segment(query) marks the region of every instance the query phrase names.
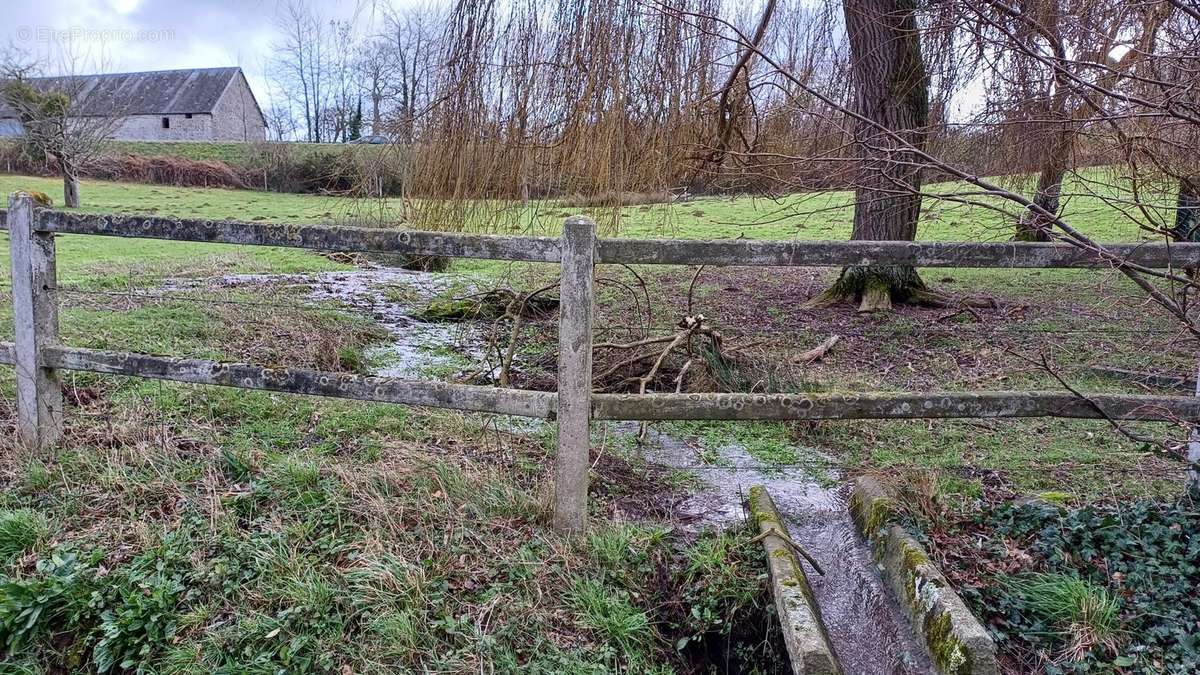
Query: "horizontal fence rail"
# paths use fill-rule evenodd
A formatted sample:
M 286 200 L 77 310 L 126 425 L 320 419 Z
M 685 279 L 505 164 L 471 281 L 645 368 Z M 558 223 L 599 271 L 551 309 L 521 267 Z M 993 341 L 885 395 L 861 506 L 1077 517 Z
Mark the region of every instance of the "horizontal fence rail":
M 553 415 L 555 394 L 544 392 L 326 372 L 295 368 L 269 368 L 248 364 L 153 356 L 142 354 L 64 347 L 48 347 L 42 351 L 41 364 L 48 368 L 89 372 L 286 393 L 495 413 L 547 419 Z
M 39 231 L 67 234 L 80 234 L 263 246 L 289 247 L 328 251 L 383 252 L 400 254 L 492 259 L 535 262 L 559 262 L 559 239 L 546 237 L 522 237 L 315 225 L 272 224 L 135 216 L 91 215 L 50 211 L 42 211 Z
M 726 266 L 779 266 L 910 265 L 919 267 L 1010 268 L 1092 268 L 1117 266 L 1123 263 L 1153 268 L 1200 268 L 1200 243 L 1143 242 L 1102 244 L 1107 256 L 1065 243 L 1017 242 L 810 241 L 632 239 L 597 239 L 595 264 L 709 265 Z M 182 219 L 137 215 L 96 215 L 39 210 L 37 232 L 297 248 L 327 251 L 380 252 L 397 254 L 559 263 L 561 256 L 561 239 L 553 237 L 493 235 L 317 225 L 251 223 L 221 220 Z
M 1057 391 L 997 391 L 941 392 L 932 391 L 919 393 L 821 393 L 756 395 L 752 394 L 598 394 L 593 396 L 593 418 L 607 420 L 837 420 L 857 419 L 888 420 L 912 419 L 1061 417 L 1066 418 L 1156 421 L 1176 421 L 1200 418 L 1200 398 L 1140 395 L 1089 394 L 1085 397 Z
M 1112 267 L 1124 263 L 1156 268 L 1195 266 L 1200 263 L 1200 244 L 1126 243 L 1103 245 L 1110 258 L 1067 244 L 1024 242 L 921 242 L 899 241 L 759 241 L 739 239 L 727 240 L 649 240 L 603 239 L 598 242 L 598 263 L 740 266 L 784 266 L 817 267 L 890 265 L 909 265 L 918 267 L 1007 268 L 1085 268 Z
M 971 392 L 750 394 L 693 393 L 689 394 L 591 394 L 591 419 L 635 421 L 670 420 L 805 420 L 1053 417 L 1147 421 L 1172 421 L 1200 419 L 1200 397 L 1109 394 L 1088 394 L 1086 398 L 1058 391 L 975 391 Z M 40 364 L 47 368 L 313 396 L 442 408 L 554 420 L 558 406 L 556 393 L 394 378 L 364 376 L 294 368 L 269 368 L 247 364 L 70 347 L 48 347 L 41 352 Z M 13 343 L 0 342 L 0 365 L 14 363 Z
M 1066 244 L 875 241 L 801 241 L 597 239 L 595 224 L 585 218 L 567 218 L 562 238 L 411 231 L 319 225 L 287 225 L 129 215 L 91 215 L 36 209 L 27 195 L 11 195 L 8 210 L 0 210 L 0 229 L 9 230 L 16 335 L 14 343 L 0 342 L 0 364 L 16 367 L 18 431 L 22 444 L 39 450 L 55 447 L 61 434 L 63 412 L 60 371 L 76 371 L 286 393 L 491 413 L 557 420 L 558 428 L 554 478 L 554 527 L 563 532 L 579 532 L 586 524 L 591 420 L 772 420 L 1056 417 L 1193 423 L 1200 418 L 1200 397 L 1075 393 L 1064 391 L 879 392 L 780 394 L 698 393 L 608 394 L 591 392 L 592 315 L 595 265 L 603 263 L 754 266 L 910 265 L 920 267 L 1038 268 L 1099 268 L 1127 264 L 1157 268 L 1200 268 L 1200 244 L 1132 243 L 1104 244 L 1104 255 Z M 557 393 L 328 372 L 61 346 L 58 333 L 55 240 L 56 234 L 91 235 L 247 245 L 551 263 L 560 265 L 559 370 Z

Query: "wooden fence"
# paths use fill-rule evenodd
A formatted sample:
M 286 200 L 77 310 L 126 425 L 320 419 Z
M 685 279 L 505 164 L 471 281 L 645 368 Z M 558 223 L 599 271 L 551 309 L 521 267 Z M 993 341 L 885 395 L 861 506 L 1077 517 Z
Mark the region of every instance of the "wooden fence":
M 308 225 L 281 225 L 136 216 L 88 215 L 37 209 L 26 195 L 10 196 L 7 212 L 0 211 L 0 229 L 8 229 L 10 241 L 15 342 L 0 344 L 0 363 L 15 366 L 19 441 L 30 449 L 50 449 L 62 434 L 63 402 L 58 370 L 70 370 L 289 393 L 555 419 L 559 427 L 555 474 L 554 527 L 562 532 L 578 532 L 586 523 L 591 420 L 751 420 L 1036 417 L 1040 416 L 1155 421 L 1200 421 L 1200 399 L 1193 397 L 1093 394 L 1082 397 L 1066 391 L 1005 391 L 819 394 L 593 394 L 591 384 L 593 281 L 596 264 L 699 264 L 737 266 L 913 265 L 919 267 L 1112 268 L 1127 264 L 1145 267 L 1200 267 L 1200 244 L 1139 243 L 1106 245 L 1103 252 L 1050 243 L 803 242 L 597 239 L 595 224 L 582 217 L 567 218 L 561 238 L 406 231 Z M 59 343 L 54 235 L 58 234 L 111 236 L 343 251 L 363 251 L 553 263 L 561 265 L 558 385 L 556 393 L 355 375 L 69 347 Z

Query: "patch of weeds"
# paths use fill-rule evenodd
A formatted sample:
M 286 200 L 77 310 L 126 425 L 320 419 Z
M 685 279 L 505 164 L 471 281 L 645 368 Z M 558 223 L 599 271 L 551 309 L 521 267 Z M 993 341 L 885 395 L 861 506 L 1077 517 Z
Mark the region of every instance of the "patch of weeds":
M 822 391 L 827 388 L 809 380 L 789 362 L 772 355 L 756 359 L 731 360 L 719 356 L 711 350 L 706 349 L 702 354 L 708 369 L 721 391 L 751 393 L 800 393 Z
M 81 559 L 73 551 L 57 551 L 48 558 L 37 561 L 33 575 L 23 579 L 0 577 L 0 639 L 8 658 L 28 655 L 35 642 L 48 635 L 61 634 L 67 635 L 84 626 L 93 615 L 91 604 L 96 574 L 94 566 L 101 554 L 96 553 Z
M 240 482 L 249 478 L 254 472 L 254 466 L 253 461 L 248 452 L 236 448 L 222 447 L 220 451 L 220 467 L 224 475 L 231 481 Z
M 139 556 L 128 565 L 105 579 L 105 589 L 92 595 L 91 606 L 102 606 L 98 631 L 100 637 L 93 650 L 93 658 L 98 672 L 141 670 L 152 662 L 158 650 L 173 641 L 178 627 L 180 603 L 198 596 L 198 589 L 187 587 L 189 545 L 185 533 L 173 533 L 164 538 L 162 543 Z
M 1118 604 L 1116 599 L 1107 589 L 1072 574 L 1050 573 L 1038 573 L 1011 578 L 1006 584 L 1006 592 L 1027 609 L 1031 618 L 1055 632 L 1059 638 L 1068 642 L 1065 652 L 1072 660 L 1079 660 L 1095 647 L 1101 646 L 1112 652 L 1116 648 L 1118 625 Z
M 282 506 L 299 514 L 303 514 L 326 505 L 337 498 L 337 486 L 331 481 L 323 481 L 320 466 L 315 460 L 288 455 L 278 457 L 265 469 L 263 480 L 265 489 L 264 496 L 275 497 Z
M 343 372 L 359 374 L 367 374 L 368 370 L 368 364 L 363 352 L 360 348 L 343 345 L 336 348 L 338 369 Z
M 1132 673 L 1197 672 L 1200 668 L 1200 638 L 1195 629 L 1196 616 L 1200 616 L 1200 597 L 1194 591 L 1200 584 L 1200 514 L 1193 499 L 1186 497 L 1174 502 L 1148 500 L 1070 510 L 1044 503 L 1000 506 L 975 518 L 990 534 L 982 554 L 997 561 L 1011 561 L 1015 552 L 1030 561 L 1024 567 L 1045 570 L 1044 574 L 1009 579 L 985 576 L 978 586 L 966 588 L 966 597 L 989 622 L 1001 648 L 1027 667 L 1054 673 L 1119 669 Z M 1044 655 L 1058 655 L 1052 662 Z
M 595 529 L 589 533 L 587 540 L 588 550 L 601 569 L 618 576 L 633 576 L 650 573 L 649 560 L 650 551 L 657 549 L 666 539 L 667 531 L 664 527 L 642 526 L 627 524 L 615 524 Z
M 26 509 L 0 511 L 0 563 L 6 564 L 23 555 L 44 542 L 48 534 L 48 525 L 44 516 L 39 513 Z
M 384 299 L 390 303 L 402 305 L 411 305 L 420 300 L 420 294 L 416 289 L 409 285 L 397 284 L 389 284 L 384 287 L 382 294 Z
M 44 461 L 37 459 L 30 459 L 24 466 L 24 490 L 30 493 L 36 493 L 46 490 L 54 482 L 54 477 L 50 469 Z
M 678 594 L 677 598 L 666 603 L 668 635 L 682 658 L 694 666 L 710 665 L 729 673 L 789 673 L 788 661 L 767 588 L 766 560 L 760 545 L 753 543 L 750 528 L 729 531 L 707 531 L 682 552 L 672 583 Z
M 614 588 L 590 578 L 575 578 L 565 596 L 566 604 L 575 614 L 578 621 L 595 632 L 604 640 L 603 648 L 612 659 L 622 661 L 632 670 L 637 670 L 648 660 L 655 641 L 655 636 L 649 616 L 632 602 L 628 592 L 620 588 Z

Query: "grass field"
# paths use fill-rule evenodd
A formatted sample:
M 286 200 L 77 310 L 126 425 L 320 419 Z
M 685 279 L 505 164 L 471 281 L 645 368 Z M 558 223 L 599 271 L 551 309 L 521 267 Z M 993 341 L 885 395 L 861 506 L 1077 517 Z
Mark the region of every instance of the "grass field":
M 69 374 L 68 442 L 54 457 L 5 452 L 0 463 L 0 628 L 14 672 L 55 672 L 113 663 L 147 672 L 466 672 L 673 672 L 696 664 L 704 642 L 736 639 L 737 627 L 764 621 L 761 568 L 742 532 L 688 539 L 653 517 L 628 522 L 628 510 L 660 515 L 661 502 L 688 488 L 688 478 L 644 464 L 632 448 L 615 448 L 595 461 L 594 529 L 583 541 L 564 541 L 547 530 L 552 429 L 516 429 L 482 416 Z M 1043 355 L 1084 390 L 1128 390 L 1128 384 L 1088 374 L 1092 364 L 1187 371 L 1193 356 L 1172 347 L 1173 327 L 1115 274 L 1074 271 L 925 270 L 926 281 L 946 293 L 997 297 L 1005 308 L 972 313 L 910 308 L 865 317 L 846 307 L 811 313 L 797 306 L 829 283 L 836 271 L 716 269 L 698 275 L 694 302 L 756 366 L 786 364 L 757 378 L 794 391 L 1059 387 L 1036 363 Z M 64 235 L 59 241 L 63 336 L 67 344 L 355 372 L 380 334 L 369 319 L 343 307 L 308 307 L 273 290 L 181 291 L 152 301 L 133 294 L 176 277 L 211 277 L 233 272 L 291 273 L 344 269 L 346 264 L 301 251 Z M 1104 423 L 1057 420 L 663 426 L 666 430 L 702 439 L 715 463 L 723 442 L 747 443 L 765 463 L 785 463 L 814 446 L 847 472 L 877 472 L 929 488 L 939 502 L 967 512 L 980 500 L 1042 494 L 1066 503 L 1177 493 L 1182 464 L 1116 434 Z M 845 239 L 850 233 L 849 194 L 781 198 L 711 198 L 626 209 L 620 236 Z M 83 210 L 271 222 L 361 222 L 363 212 L 401 213 L 399 202 L 361 204 L 339 198 L 92 182 L 82 185 Z M 1010 228 L 995 212 L 932 203 L 924 214 L 919 237 L 940 240 L 1005 240 Z M 603 269 L 597 328 L 609 338 L 644 319 L 637 278 L 624 269 Z M 668 330 L 686 310 L 693 267 L 640 269 L 655 330 Z M 1097 198 L 1071 199 L 1067 213 L 1091 236 L 1108 241 L 1138 239 L 1137 226 Z M 533 288 L 554 277 L 548 268 L 465 262 L 454 269 L 491 285 Z M 550 234 L 572 209 L 549 201 L 505 217 L 508 229 Z M 532 364 L 553 355 L 554 317 L 528 324 L 520 351 Z M 833 333 L 844 341 L 818 365 L 796 366 L 791 359 Z M 12 335 L 5 245 L 0 248 L 0 336 Z M 0 190 L 32 189 L 60 194 L 56 180 L 0 175 Z M 11 438 L 12 374 L 0 368 L 0 424 Z M 739 647 L 765 661 L 762 639 Z

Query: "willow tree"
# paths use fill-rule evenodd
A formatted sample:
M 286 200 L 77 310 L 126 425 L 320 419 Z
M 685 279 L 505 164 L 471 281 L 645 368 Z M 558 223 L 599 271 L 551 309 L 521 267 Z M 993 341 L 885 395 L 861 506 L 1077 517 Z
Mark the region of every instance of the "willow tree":
M 1112 116 L 1109 109 L 1116 101 L 1105 93 L 1120 85 L 1126 72 L 1154 50 L 1151 36 L 1163 14 L 1150 5 L 1140 6 L 1117 0 L 1015 0 L 1011 2 L 963 0 L 963 29 L 979 43 L 981 56 L 991 63 L 988 69 L 987 102 L 1008 137 L 1005 145 L 1037 173 L 1037 184 L 1031 196 L 1032 205 L 1016 223 L 1015 239 L 1026 241 L 1049 241 L 1053 218 L 1060 214 L 1064 180 L 1073 167 L 1083 131 Z
M 850 71 L 853 89 L 852 110 L 857 164 L 855 182 L 855 204 L 852 240 L 914 240 L 921 207 L 922 162 L 919 151 L 925 144 L 925 131 L 929 115 L 929 79 L 922 56 L 915 0 L 844 0 L 843 10 L 850 51 Z M 892 304 L 921 298 L 926 289 L 916 270 L 910 266 L 853 266 L 844 268 L 835 284 L 808 304 L 813 307 L 830 305 L 843 300 L 860 300 L 859 311 L 888 310 Z

